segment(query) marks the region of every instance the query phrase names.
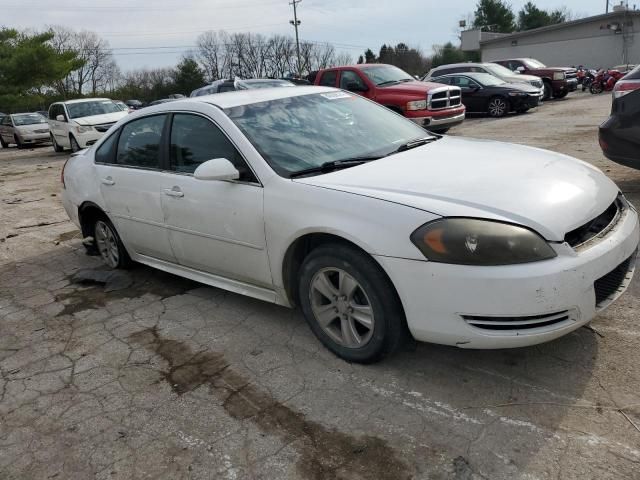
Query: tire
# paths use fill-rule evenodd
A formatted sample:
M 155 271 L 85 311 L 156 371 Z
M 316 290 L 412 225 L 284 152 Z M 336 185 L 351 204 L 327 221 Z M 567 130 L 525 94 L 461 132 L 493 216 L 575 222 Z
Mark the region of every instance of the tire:
M 593 94 L 598 94 L 602 93 L 603 89 L 603 87 L 601 83 L 599 82 L 595 82 L 591 84 L 590 88 L 590 92 Z
M 57 144 L 57 140 L 56 142 L 55 137 L 53 134 L 50 134 L 53 147 L 55 152 L 60 153 L 64 151 L 64 148 Z
M 441 134 L 445 134 L 450 130 L 450 126 L 449 128 L 443 128 L 435 130 L 429 130 L 428 128 L 426 129 L 432 132 L 432 133 Z
M 554 96 L 555 99 L 560 99 L 565 98 L 568 94 L 570 92 L 566 91 L 564 91 L 560 93 L 555 95 Z
M 550 83 L 545 81 L 544 84 L 544 90 L 543 101 L 546 101 L 552 98 L 553 93 L 552 88 Z
M 0 145 L 1 147 L 6 149 L 7 147 L 8 149 L 8 143 L 4 141 L 2 137 L 0 135 Z
M 529 110 L 528 106 L 527 108 L 521 108 L 515 111 L 519 114 L 523 114 L 529 111 Z
M 21 149 L 25 148 L 24 144 L 22 143 L 17 135 L 14 135 L 14 141 L 18 149 Z
M 115 228 L 108 218 L 104 216 L 100 216 L 95 221 L 92 228 L 94 243 L 96 249 L 105 264 L 111 268 L 116 269 L 126 269 L 130 267 L 132 263 L 131 259 Z
M 70 146 L 73 153 L 77 152 L 81 150 L 81 148 L 73 135 L 70 135 Z
M 306 257 L 301 268 L 299 280 L 299 302 L 310 328 L 323 345 L 339 357 L 349 362 L 364 363 L 375 362 L 399 349 L 409 335 L 402 306 L 394 287 L 379 266 L 370 256 L 355 248 L 339 244 L 330 244 L 315 249 Z
M 488 105 L 488 113 L 491 117 L 498 118 L 503 117 L 509 113 L 510 109 L 509 102 L 502 97 L 497 96 L 490 99 Z

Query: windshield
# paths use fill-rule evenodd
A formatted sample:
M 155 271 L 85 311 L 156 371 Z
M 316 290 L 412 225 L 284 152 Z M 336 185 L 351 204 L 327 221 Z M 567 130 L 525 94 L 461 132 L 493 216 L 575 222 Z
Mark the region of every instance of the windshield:
M 486 73 L 475 73 L 471 78 L 477 81 L 484 86 L 491 86 L 504 85 L 506 82 L 499 78 L 490 74 Z
M 536 69 L 539 68 L 546 68 L 546 65 L 536 60 L 532 59 L 526 59 L 522 61 L 530 68 Z
M 112 100 L 101 100 L 99 101 L 91 101 L 76 103 L 68 103 L 66 106 L 71 119 L 118 112 L 122 111 Z
M 389 85 L 396 83 L 416 80 L 413 77 L 401 69 L 394 66 L 386 65 L 381 66 L 375 66 L 363 68 L 361 70 L 370 80 L 378 86 Z
M 26 114 L 21 114 L 11 115 L 15 126 L 23 126 L 37 124 L 46 123 L 46 119 L 40 114 L 36 113 L 30 113 Z
M 325 93 L 298 96 L 234 107 L 224 110 L 230 119 L 237 125 L 274 170 L 281 176 L 288 177 L 293 173 L 301 170 L 320 166 L 325 163 L 361 157 L 382 156 L 394 152 L 402 145 L 417 138 L 431 137 L 427 131 L 387 109 L 348 92 L 333 91 Z
M 514 72 L 505 67 L 501 65 L 495 64 L 486 64 L 488 65 L 483 65 L 485 69 L 495 76 L 502 77 L 514 77 Z

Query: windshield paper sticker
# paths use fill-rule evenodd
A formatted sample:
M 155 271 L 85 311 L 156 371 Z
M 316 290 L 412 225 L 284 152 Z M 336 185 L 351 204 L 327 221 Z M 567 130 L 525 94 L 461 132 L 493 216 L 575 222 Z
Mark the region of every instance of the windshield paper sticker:
M 345 92 L 329 92 L 331 93 L 327 93 L 321 94 L 321 96 L 330 100 L 332 100 L 344 98 L 349 98 L 352 96 L 351 95 Z

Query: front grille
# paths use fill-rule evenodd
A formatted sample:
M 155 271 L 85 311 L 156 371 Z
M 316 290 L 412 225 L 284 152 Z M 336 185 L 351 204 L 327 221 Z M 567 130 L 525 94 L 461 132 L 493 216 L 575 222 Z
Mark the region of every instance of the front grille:
M 624 208 L 624 204 L 620 194 L 613 203 L 600 215 L 581 226 L 567 233 L 564 238 L 564 241 L 574 248 L 581 246 L 598 236 L 603 236 L 614 227 Z
M 636 253 L 634 254 L 609 273 L 598 279 L 594 283 L 596 309 L 603 308 L 617 298 L 625 290 L 632 278 L 635 267 Z
M 107 132 L 109 129 L 115 122 L 112 122 L 112 123 L 97 125 L 94 126 L 95 130 L 102 133 Z
M 461 90 L 456 87 L 442 87 L 434 90 L 427 95 L 427 108 L 430 110 L 440 110 L 448 108 L 460 106 L 461 104 Z
M 572 70 L 565 72 L 565 75 L 567 79 L 570 79 L 577 78 L 577 73 L 575 70 Z
M 530 83 L 533 87 L 538 88 L 542 88 L 543 86 L 543 82 L 540 80 L 531 80 Z
M 484 330 L 505 331 L 511 331 L 532 330 L 530 329 L 545 327 L 571 321 L 571 312 L 567 310 L 546 314 L 527 316 L 515 316 L 511 317 L 497 316 L 486 316 L 462 315 L 462 318 L 470 325 Z

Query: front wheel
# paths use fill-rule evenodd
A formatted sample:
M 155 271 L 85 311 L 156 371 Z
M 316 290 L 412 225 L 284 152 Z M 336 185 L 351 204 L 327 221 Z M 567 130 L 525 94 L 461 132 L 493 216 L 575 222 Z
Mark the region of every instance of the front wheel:
M 551 84 L 548 82 L 544 82 L 544 86 L 543 101 L 547 101 L 547 100 L 551 99 L 553 93 Z
M 568 94 L 570 92 L 566 91 L 563 91 L 555 95 L 554 96 L 555 99 L 560 99 L 565 98 Z
M 21 142 L 20 138 L 16 135 L 14 135 L 14 141 L 18 149 L 22 149 L 24 148 L 24 144 Z
M 70 146 L 73 153 L 77 152 L 81 150 L 81 148 L 73 135 L 71 135 L 70 138 Z
M 4 141 L 4 140 L 0 134 L 0 146 L 3 148 L 8 148 L 8 143 Z
M 504 116 L 508 114 L 509 110 L 509 102 L 505 99 L 501 97 L 494 97 L 489 101 L 488 108 L 488 112 L 491 117 L 499 118 Z
M 119 269 L 127 268 L 131 265 L 131 260 L 127 252 L 125 247 L 112 223 L 107 218 L 99 218 L 95 223 L 93 228 L 94 234 L 94 244 L 104 263 L 108 266 L 114 269 Z
M 323 344 L 336 355 L 349 362 L 366 363 L 375 362 L 398 349 L 406 337 L 407 329 L 402 306 L 393 285 L 372 258 L 363 252 L 345 245 L 334 244 L 317 248 L 309 254 L 302 265 L 299 283 L 300 305 L 312 331 Z

